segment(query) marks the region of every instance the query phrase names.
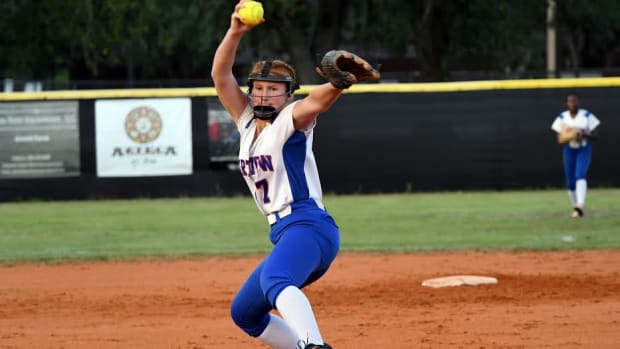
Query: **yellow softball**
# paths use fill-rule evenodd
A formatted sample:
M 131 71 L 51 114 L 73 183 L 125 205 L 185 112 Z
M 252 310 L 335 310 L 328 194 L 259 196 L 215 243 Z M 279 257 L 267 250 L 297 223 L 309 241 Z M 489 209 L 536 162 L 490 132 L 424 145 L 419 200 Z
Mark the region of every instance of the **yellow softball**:
M 243 6 L 237 11 L 241 17 L 241 19 L 244 24 L 254 26 L 261 23 L 264 13 L 263 7 L 261 3 L 256 1 L 247 1 L 243 3 Z

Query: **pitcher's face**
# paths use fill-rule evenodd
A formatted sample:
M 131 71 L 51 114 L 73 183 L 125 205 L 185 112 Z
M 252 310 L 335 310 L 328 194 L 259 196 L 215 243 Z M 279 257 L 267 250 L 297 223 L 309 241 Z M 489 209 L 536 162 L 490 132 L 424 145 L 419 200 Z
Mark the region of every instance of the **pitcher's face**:
M 262 81 L 256 80 L 253 84 L 251 96 L 253 106 L 269 106 L 275 108 L 279 113 L 287 103 L 289 99 L 287 84 L 283 82 Z

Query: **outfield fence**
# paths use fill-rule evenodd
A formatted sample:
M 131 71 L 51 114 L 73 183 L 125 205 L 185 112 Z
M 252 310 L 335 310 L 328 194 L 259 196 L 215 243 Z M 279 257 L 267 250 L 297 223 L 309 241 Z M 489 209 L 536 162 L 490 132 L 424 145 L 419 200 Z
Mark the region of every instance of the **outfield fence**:
M 616 160 L 620 149 L 620 119 L 615 115 L 620 108 L 620 78 L 583 78 L 392 84 L 361 84 L 347 90 L 336 104 L 319 119 L 313 140 L 324 191 L 332 193 L 353 193 L 483 189 L 496 190 L 564 186 L 560 150 L 550 126 L 557 114 L 565 109 L 564 100 L 568 92 L 580 94 L 582 105 L 599 117 L 601 138 L 595 145 L 590 174 L 590 186 L 620 186 L 620 166 Z M 238 134 L 217 99 L 214 88 L 98 90 L 0 93 L 0 201 L 32 199 L 69 199 L 238 195 L 247 191 L 236 167 Z M 299 94 L 302 98 L 313 86 L 302 86 Z

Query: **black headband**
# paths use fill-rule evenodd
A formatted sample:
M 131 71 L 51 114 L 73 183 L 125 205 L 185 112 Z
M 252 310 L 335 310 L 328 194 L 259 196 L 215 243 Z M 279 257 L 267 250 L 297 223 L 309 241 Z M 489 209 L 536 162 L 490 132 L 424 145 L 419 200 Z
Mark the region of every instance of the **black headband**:
M 277 76 L 269 75 L 273 62 L 273 58 L 268 58 L 265 62 L 261 70 L 261 74 L 252 74 L 248 76 L 247 84 L 249 88 L 248 93 L 251 93 L 253 86 L 253 80 L 276 82 L 283 82 L 288 84 L 288 93 L 291 94 L 296 90 L 299 89 L 299 84 L 295 81 L 293 77 L 287 76 Z
M 264 78 L 268 77 L 273 63 L 273 59 L 269 58 L 265 63 L 262 69 L 260 76 L 263 78 Z

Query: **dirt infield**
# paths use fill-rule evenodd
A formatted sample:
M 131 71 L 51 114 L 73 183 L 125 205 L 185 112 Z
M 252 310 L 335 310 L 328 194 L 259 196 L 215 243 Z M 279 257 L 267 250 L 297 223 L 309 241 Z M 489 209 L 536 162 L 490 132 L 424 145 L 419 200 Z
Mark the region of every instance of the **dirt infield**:
M 620 348 L 620 250 L 602 251 L 534 253 L 476 252 L 405 254 L 341 254 L 328 274 L 320 281 L 306 290 L 313 304 L 324 336 L 336 349 L 411 348 Z M 72 264 L 0 266 L 0 348 L 224 348 L 229 349 L 260 348 L 256 341 L 244 335 L 230 320 L 228 306 L 237 289 L 261 257 L 245 258 L 212 258 L 184 261 L 101 262 Z M 454 274 L 472 274 L 494 276 L 500 281 L 496 285 L 466 286 L 435 289 L 420 286 L 423 279 Z

